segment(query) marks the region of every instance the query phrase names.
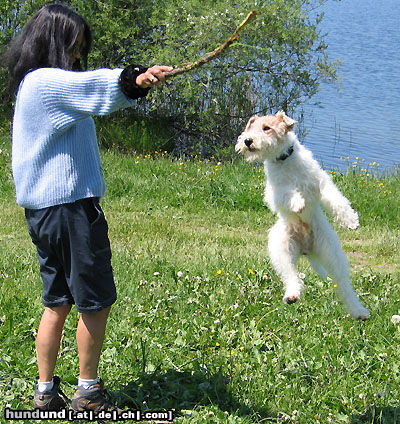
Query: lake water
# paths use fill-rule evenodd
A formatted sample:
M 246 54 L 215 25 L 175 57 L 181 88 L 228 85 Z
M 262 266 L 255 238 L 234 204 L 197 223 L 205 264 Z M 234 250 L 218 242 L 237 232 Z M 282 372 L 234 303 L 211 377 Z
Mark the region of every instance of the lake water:
M 338 1 L 330 0 L 323 7 L 325 16 L 320 28 L 326 34 L 326 41 L 329 47 L 328 53 L 331 60 L 338 59 L 343 61 L 339 72 L 341 76 L 340 91 L 339 84 L 322 83 L 320 87 L 320 91 L 305 108 L 305 126 L 309 134 L 301 141 L 314 152 L 314 157 L 328 169 L 345 169 L 347 165 L 340 158 L 350 157 L 350 164 L 357 157 L 367 165 L 375 162 L 380 164 L 379 168 L 375 165 L 375 169 L 390 170 L 400 164 L 400 0 L 346 0 Z M 315 102 L 320 102 L 320 106 L 312 106 Z

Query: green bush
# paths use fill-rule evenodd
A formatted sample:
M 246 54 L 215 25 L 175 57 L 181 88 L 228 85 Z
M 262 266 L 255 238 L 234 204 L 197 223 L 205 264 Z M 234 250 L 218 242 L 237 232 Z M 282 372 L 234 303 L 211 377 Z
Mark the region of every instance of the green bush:
M 90 68 L 107 67 L 122 67 L 133 62 L 145 65 L 160 64 L 176 66 L 196 60 L 199 56 L 211 51 L 228 38 L 250 10 L 257 8 L 259 17 L 242 31 L 240 39 L 223 55 L 201 68 L 174 79 L 166 84 L 151 91 L 150 95 L 138 105 L 138 109 L 144 116 L 161 117 L 169 123 L 179 153 L 195 152 L 202 148 L 209 156 L 231 145 L 247 118 L 256 113 L 262 114 L 280 109 L 293 113 L 304 100 L 314 95 L 322 78 L 335 78 L 335 66 L 326 58 L 326 46 L 318 28 L 321 17 L 317 8 L 325 1 L 317 0 L 268 0 L 264 1 L 244 0 L 240 2 L 181 0 L 159 2 L 156 7 L 151 0 L 110 0 L 106 1 L 88 0 L 69 0 L 69 5 L 77 10 L 87 20 L 93 31 L 94 43 L 89 62 Z M 4 46 L 26 21 L 47 0 L 33 0 L 26 2 L 7 0 L 0 4 L 0 46 Z M 0 74 L 0 87 L 6 87 L 6 74 L 3 69 Z M 120 140 L 131 138 L 121 133 Z
M 138 115 L 128 111 L 128 112 L 117 113 L 111 116 L 101 117 L 96 118 L 97 133 L 99 142 L 102 147 L 115 149 L 124 152 L 143 154 L 153 153 L 160 150 L 170 152 L 175 149 L 174 136 L 166 119 Z

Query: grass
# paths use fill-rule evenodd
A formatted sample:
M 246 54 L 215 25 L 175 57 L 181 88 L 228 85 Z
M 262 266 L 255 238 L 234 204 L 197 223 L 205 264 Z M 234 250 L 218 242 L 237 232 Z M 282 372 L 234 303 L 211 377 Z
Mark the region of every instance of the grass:
M 163 153 L 136 157 L 103 150 L 102 155 L 108 190 L 102 204 L 109 223 L 115 275 L 119 297 L 111 312 L 101 364 L 100 373 L 117 404 L 128 409 L 154 410 L 175 409 L 175 423 L 351 423 L 400 423 L 400 326 L 391 322 L 392 315 L 400 313 L 399 247 L 400 174 L 382 175 L 351 167 L 346 175 L 333 173 L 334 179 L 360 213 L 361 227 L 355 232 L 337 228 L 352 267 L 352 282 L 373 315 L 367 322 L 353 321 L 337 301 L 332 281 L 323 281 L 303 262 L 298 266 L 305 276 L 307 288 L 303 302 L 290 306 L 282 303 L 282 286 L 270 267 L 266 253 L 267 231 L 275 219 L 262 202 L 263 170 L 238 161 L 220 163 L 193 158 L 189 161 L 172 159 Z M 29 409 L 37 375 L 34 340 L 42 309 L 40 300 L 41 284 L 34 248 L 27 233 L 22 209 L 15 204 L 10 168 L 10 149 L 4 135 L 0 140 L 0 391 L 1 407 Z M 72 395 L 78 372 L 74 330 L 78 315 L 72 312 L 67 320 L 56 372 L 63 377 L 65 392 Z

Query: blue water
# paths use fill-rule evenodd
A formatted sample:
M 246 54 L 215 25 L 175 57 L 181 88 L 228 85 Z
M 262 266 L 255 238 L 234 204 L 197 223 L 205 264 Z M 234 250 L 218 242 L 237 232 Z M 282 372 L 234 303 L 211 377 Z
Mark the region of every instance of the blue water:
M 338 1 L 330 0 L 322 8 L 326 14 L 320 28 L 326 35 L 329 58 L 333 60 L 338 59 L 342 61 L 339 73 L 341 80 L 340 84 L 322 83 L 319 92 L 305 107 L 306 112 L 304 123 L 308 133 L 302 142 L 313 151 L 315 158 L 328 169 L 343 169 L 347 166 L 341 158 L 350 157 L 350 164 L 359 156 L 359 161 L 367 165 L 376 162 L 375 169 L 391 170 L 400 164 L 400 0 L 346 0 Z M 312 106 L 315 102 L 320 102 L 320 106 Z

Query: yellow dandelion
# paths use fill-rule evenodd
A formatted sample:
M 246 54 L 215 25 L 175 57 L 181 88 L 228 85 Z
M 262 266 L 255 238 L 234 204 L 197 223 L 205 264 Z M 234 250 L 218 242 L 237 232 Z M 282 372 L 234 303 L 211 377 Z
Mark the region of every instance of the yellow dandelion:
M 233 348 L 230 352 L 232 356 L 233 355 L 236 353 L 234 349 Z
M 222 274 L 222 270 L 218 269 L 220 270 L 216 270 L 218 271 L 216 272 L 218 275 Z
M 338 287 L 337 284 L 334 284 L 333 287 L 336 288 Z
M 220 345 L 217 341 L 215 344 L 215 347 L 220 347 Z
M 249 274 L 253 274 L 254 276 L 255 272 L 251 269 L 248 270 Z

